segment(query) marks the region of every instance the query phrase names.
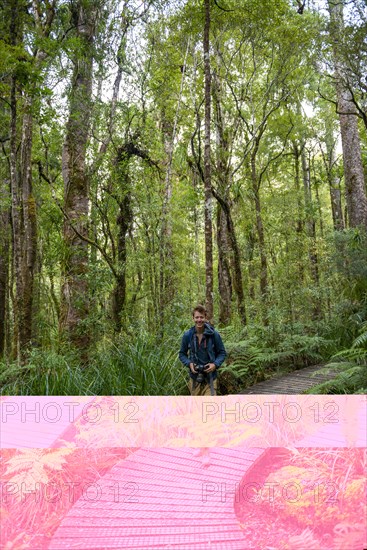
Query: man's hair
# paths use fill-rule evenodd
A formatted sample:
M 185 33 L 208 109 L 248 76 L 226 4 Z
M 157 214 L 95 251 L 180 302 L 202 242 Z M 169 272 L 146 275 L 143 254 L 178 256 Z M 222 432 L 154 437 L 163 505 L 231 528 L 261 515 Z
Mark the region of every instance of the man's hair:
M 200 313 L 205 316 L 206 316 L 207 312 L 204 306 L 200 304 L 198 304 L 192 311 L 192 315 L 194 316 L 195 311 L 199 312 Z

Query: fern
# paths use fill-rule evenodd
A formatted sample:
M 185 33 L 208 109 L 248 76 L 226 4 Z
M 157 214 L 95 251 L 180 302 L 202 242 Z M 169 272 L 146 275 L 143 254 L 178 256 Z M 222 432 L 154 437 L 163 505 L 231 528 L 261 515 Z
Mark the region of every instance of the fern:
M 316 364 L 323 359 L 323 351 L 330 346 L 330 341 L 318 335 L 306 335 L 302 334 L 282 335 L 276 345 L 271 345 L 270 340 L 274 337 L 264 329 L 258 336 L 240 340 L 236 342 L 226 342 L 226 348 L 228 352 L 227 364 L 220 372 L 228 373 L 237 380 L 246 381 L 247 387 L 257 382 L 267 379 L 277 373 L 285 373 L 310 364 Z
M 366 358 L 367 356 L 367 322 L 364 322 L 361 326 L 361 333 L 354 341 L 352 345 L 352 348 L 361 348 L 366 350 Z
M 361 326 L 361 333 L 353 342 L 350 348 L 342 350 L 334 355 L 331 361 L 325 367 L 340 371 L 337 375 L 335 379 L 313 387 L 306 393 L 364 393 L 367 386 L 367 324 L 365 321 Z
M 235 326 L 237 325 L 228 325 L 230 326 L 223 327 L 219 329 L 222 336 L 225 341 L 234 342 L 238 342 L 242 340 L 246 335 L 247 331 L 248 330 L 242 326 L 244 325 Z
M 15 483 L 20 487 L 23 483 L 28 488 L 33 486 L 37 483 L 42 483 L 47 484 L 50 480 L 54 472 L 63 470 L 67 458 L 74 450 L 69 448 L 56 449 L 58 450 L 47 451 L 43 449 L 31 449 L 21 450 L 9 460 L 6 466 L 6 473 L 7 481 Z M 21 492 L 17 492 L 14 497 L 21 499 Z

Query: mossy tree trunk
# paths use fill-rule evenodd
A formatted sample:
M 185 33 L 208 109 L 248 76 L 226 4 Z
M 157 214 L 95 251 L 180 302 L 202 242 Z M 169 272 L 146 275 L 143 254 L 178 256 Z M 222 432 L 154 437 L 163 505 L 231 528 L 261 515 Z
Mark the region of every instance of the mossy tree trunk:
M 330 14 L 330 21 L 329 30 L 333 48 L 338 112 L 341 132 L 346 193 L 346 201 L 349 223 L 350 227 L 367 226 L 367 201 L 358 124 L 357 110 L 352 98 L 351 87 L 343 59 L 342 50 L 344 39 L 343 1 L 327 0 Z
M 262 212 L 260 192 L 261 178 L 258 173 L 257 166 L 257 155 L 263 131 L 260 131 L 255 140 L 250 162 L 251 168 L 251 187 L 255 208 L 257 238 L 259 247 L 260 259 L 260 294 L 262 302 L 262 315 L 264 324 L 268 323 L 266 311 L 267 309 L 268 283 L 268 264 L 265 240 L 265 235 Z
M 36 266 L 37 248 L 37 211 L 36 202 L 33 190 L 32 171 L 32 157 L 34 114 L 34 99 L 39 90 L 30 86 L 19 80 L 15 72 L 11 78 L 10 107 L 10 178 L 12 201 L 11 217 L 15 287 L 14 312 L 14 354 L 20 361 L 24 361 L 32 341 L 32 336 L 34 309 L 34 282 Z M 25 16 L 26 8 L 23 2 L 12 2 L 10 12 L 10 45 L 20 47 L 23 43 L 23 35 L 25 31 Z M 31 9 L 31 13 L 34 17 L 36 38 L 45 39 L 49 37 L 55 13 L 54 2 L 47 5 L 41 22 L 39 11 L 39 6 L 35 3 Z M 47 55 L 35 41 L 34 50 L 31 55 L 23 54 L 28 63 L 29 76 L 38 74 Z
M 319 271 L 316 236 L 316 223 L 314 213 L 311 184 L 310 161 L 309 157 L 307 154 L 305 141 L 301 143 L 301 161 L 304 193 L 305 211 L 305 224 L 308 243 L 308 253 L 311 277 L 315 287 L 319 287 Z M 312 315 L 314 320 L 320 317 L 322 308 L 320 298 L 315 298 L 313 302 L 313 311 Z
M 4 203 L 0 203 L 0 233 L 2 236 L 0 243 L 0 358 L 5 355 L 7 346 L 7 331 L 9 324 L 9 299 L 9 267 L 11 236 L 10 213 L 9 201 L 10 197 L 9 186 L 9 180 L 1 172 L 0 188 L 1 200 Z
M 210 30 L 210 0 L 204 0 L 204 11 L 205 17 L 203 41 L 204 63 L 204 81 L 205 125 L 204 160 L 204 209 L 205 231 L 205 270 L 206 292 L 206 307 L 208 320 L 212 320 L 213 316 L 213 294 L 214 290 L 213 273 L 213 253 L 212 230 L 212 201 L 211 178 L 211 81 L 210 56 L 210 40 L 209 36 Z
M 341 183 L 341 179 L 337 172 L 338 165 L 336 151 L 336 140 L 333 135 L 333 131 L 330 120 L 329 122 L 328 118 L 325 122 L 325 141 L 326 153 L 323 152 L 323 159 L 329 186 L 331 208 L 334 230 L 343 230 L 345 226 L 344 224 L 342 202 Z
M 222 325 L 228 325 L 231 321 L 232 283 L 230 268 L 230 255 L 231 251 L 226 214 L 221 204 L 218 202 L 217 213 L 217 238 L 218 260 L 218 281 L 219 303 L 219 323 Z M 218 191 L 224 201 L 228 202 L 229 198 L 230 159 L 229 150 L 229 145 L 225 130 L 221 102 L 221 86 L 218 74 L 214 70 L 213 79 L 213 102 L 215 115 L 216 137 L 216 176 Z
M 72 22 L 75 27 L 79 48 L 74 50 L 72 60 L 74 65 L 69 98 L 69 115 L 66 127 L 66 134 L 63 147 L 62 166 L 64 185 L 64 216 L 63 237 L 64 243 L 63 278 L 61 294 L 61 307 L 60 330 L 84 356 L 90 342 L 90 335 L 86 323 L 89 312 L 88 281 L 88 225 L 89 203 L 89 183 L 86 165 L 86 154 L 89 136 L 92 95 L 93 46 L 95 37 L 99 6 L 97 2 L 79 0 L 72 4 Z

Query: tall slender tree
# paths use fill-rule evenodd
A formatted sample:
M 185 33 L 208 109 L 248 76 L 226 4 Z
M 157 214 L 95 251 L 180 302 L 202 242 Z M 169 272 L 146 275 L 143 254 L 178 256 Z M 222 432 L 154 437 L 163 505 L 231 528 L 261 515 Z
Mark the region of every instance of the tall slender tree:
M 0 243 L 0 357 L 4 356 L 6 349 L 6 335 L 9 318 L 8 300 L 9 292 L 9 265 L 11 237 L 10 212 L 9 205 L 9 179 L 2 170 L 0 177 L 0 194 L 1 198 L 0 205 L 0 233 L 2 236 Z
M 162 220 L 160 240 L 160 310 L 163 328 L 166 311 L 166 307 L 171 303 L 175 292 L 175 285 L 174 276 L 175 270 L 172 243 L 172 232 L 171 205 L 173 189 L 172 174 L 173 155 L 176 138 L 184 84 L 185 80 L 187 59 L 190 43 L 190 39 L 188 39 L 185 55 L 181 69 L 181 80 L 179 94 L 175 112 L 174 119 L 170 118 L 164 106 L 161 110 L 161 122 L 163 143 L 165 155 L 165 160 L 164 164 L 165 172 L 162 211 Z
M 209 321 L 213 316 L 213 295 L 214 291 L 213 272 L 213 254 L 212 231 L 212 200 L 211 177 L 211 79 L 210 56 L 210 0 L 204 0 L 204 26 L 203 41 L 204 63 L 204 72 L 205 90 L 204 94 L 205 112 L 205 131 L 204 154 L 204 206 L 205 210 L 204 214 L 205 224 L 205 253 L 206 307 Z
M 37 210 L 33 188 L 32 157 L 35 99 L 40 92 L 43 64 L 48 55 L 43 47 L 50 35 L 55 14 L 55 0 L 44 5 L 36 0 L 29 7 L 29 11 L 34 20 L 34 25 L 31 29 L 28 23 L 26 2 L 20 1 L 9 2 L 6 7 L 9 18 L 9 46 L 19 54 L 18 70 L 14 70 L 11 77 L 10 92 L 10 146 L 9 157 L 12 206 L 11 212 L 14 273 L 15 277 L 14 320 L 14 353 L 20 361 L 24 359 L 31 344 L 34 325 L 33 320 L 33 303 L 37 248 Z M 25 37 L 33 43 L 30 52 L 25 46 Z
M 90 340 L 88 329 L 83 323 L 87 320 L 89 309 L 88 280 L 88 243 L 89 184 L 86 163 L 86 153 L 89 135 L 92 98 L 94 43 L 98 27 L 97 24 L 101 3 L 90 0 L 75 0 L 70 3 L 72 23 L 75 29 L 78 46 L 72 52 L 73 71 L 69 96 L 69 111 L 62 157 L 62 169 L 64 184 L 64 204 L 63 209 L 65 218 L 63 232 L 65 249 L 64 256 L 60 327 L 61 331 L 66 333 L 75 346 L 82 350 L 87 350 Z
M 325 132 L 324 136 L 325 148 L 322 147 L 321 141 L 319 141 L 320 148 L 329 186 L 331 209 L 334 228 L 336 230 L 344 230 L 344 223 L 342 203 L 341 181 L 341 177 L 338 173 L 338 161 L 336 151 L 336 139 L 334 136 L 332 122 L 328 116 L 325 121 Z
M 217 237 L 218 259 L 218 280 L 219 302 L 219 322 L 224 325 L 229 324 L 231 319 L 232 281 L 230 270 L 230 245 L 225 211 L 218 201 L 217 214 Z M 217 155 L 216 170 L 218 185 L 218 191 L 227 203 L 229 199 L 229 189 L 228 142 L 225 133 L 221 102 L 221 88 L 218 74 L 215 71 L 213 77 L 213 94 L 216 128 L 216 147 Z
M 319 273 L 317 249 L 316 238 L 316 224 L 314 212 L 311 183 L 311 174 L 309 153 L 306 148 L 306 143 L 303 139 L 301 146 L 301 161 L 303 181 L 305 213 L 305 224 L 308 241 L 308 254 L 310 265 L 310 271 L 313 282 L 315 286 L 319 286 Z M 314 301 L 313 315 L 316 320 L 319 317 L 321 309 L 321 305 L 319 300 Z
M 343 12 L 344 0 L 328 0 L 330 19 L 329 31 L 333 49 L 337 99 L 337 110 L 339 114 L 343 154 L 345 184 L 346 188 L 346 202 L 350 227 L 362 226 L 367 227 L 367 201 L 358 124 L 357 108 L 353 101 L 352 92 L 346 84 L 346 69 L 341 51 L 343 43 L 344 21 Z

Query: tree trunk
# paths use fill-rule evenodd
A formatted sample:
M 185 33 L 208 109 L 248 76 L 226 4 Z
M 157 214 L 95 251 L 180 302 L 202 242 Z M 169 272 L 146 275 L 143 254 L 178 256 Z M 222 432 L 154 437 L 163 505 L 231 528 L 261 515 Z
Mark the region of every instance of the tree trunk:
M 259 247 L 260 255 L 260 292 L 264 310 L 263 313 L 263 319 L 265 323 L 267 318 L 265 311 L 266 306 L 268 287 L 268 265 L 265 244 L 265 238 L 262 217 L 260 195 L 259 185 L 256 168 L 256 155 L 258 146 L 255 146 L 254 150 L 251 156 L 251 171 L 252 189 L 255 206 L 256 224 Z
M 97 19 L 98 6 L 93 2 L 85 4 L 79 1 L 72 5 L 73 22 L 76 27 L 76 33 L 81 45 L 80 51 L 75 53 L 73 74 L 69 102 L 69 116 L 66 128 L 66 134 L 63 150 L 62 167 L 64 183 L 64 213 L 65 217 L 63 232 L 65 251 L 63 266 L 63 279 L 61 297 L 61 309 L 60 328 L 61 332 L 66 334 L 72 343 L 85 354 L 90 342 L 90 337 L 88 329 L 85 325 L 89 311 L 88 284 L 88 247 L 86 239 L 88 235 L 89 183 L 86 171 L 86 151 L 89 133 L 92 91 L 93 44 Z
M 303 143 L 301 154 L 303 179 L 305 203 L 307 235 L 309 239 L 309 251 L 310 269 L 313 282 L 317 285 L 319 284 L 318 263 L 316 248 L 316 225 L 313 212 L 313 205 L 311 188 L 310 169 L 309 161 L 306 155 L 305 145 Z
M 301 151 L 297 142 L 293 142 L 294 168 L 295 166 L 295 185 L 297 197 L 297 216 L 296 229 L 298 245 L 297 247 L 298 265 L 298 271 L 299 281 L 303 283 L 304 277 L 304 263 L 302 260 L 302 252 L 303 248 L 302 244 L 303 224 L 304 226 L 302 210 L 303 211 L 301 195 L 300 176 L 300 169 Z
M 210 145 L 211 131 L 210 127 L 211 119 L 211 83 L 209 42 L 210 20 L 210 0 L 204 0 L 205 15 L 205 19 L 203 43 L 204 61 L 205 83 L 205 134 L 204 157 L 204 190 L 205 210 L 204 214 L 205 224 L 205 256 L 206 302 L 207 315 L 209 322 L 213 317 L 213 255 L 212 232 L 212 202 L 211 179 L 211 143 Z
M 330 125 L 326 122 L 326 134 L 325 136 L 326 152 L 325 164 L 329 186 L 331 206 L 334 229 L 337 230 L 344 230 L 344 223 L 341 196 L 340 179 L 337 174 L 335 169 L 336 165 L 335 143 Z
M 297 199 L 297 215 L 296 230 L 298 234 L 301 234 L 303 230 L 302 209 L 302 205 L 300 189 L 300 162 L 301 152 L 297 142 L 293 142 L 293 149 L 295 173 L 295 184 Z
M 195 200 L 193 213 L 194 223 L 194 243 L 193 260 L 195 268 L 195 291 L 197 296 L 201 296 L 202 292 L 202 279 L 200 276 L 201 268 L 199 250 L 199 246 L 200 224 L 199 220 L 200 216 L 200 210 Z M 201 181 L 198 173 L 196 167 L 192 167 L 192 184 L 194 189 L 197 194 L 199 186 Z
M 248 241 L 248 270 L 249 284 L 249 288 L 248 292 L 251 300 L 255 300 L 255 291 L 256 275 L 253 262 L 254 258 L 254 253 L 256 241 L 256 235 L 254 230 L 252 226 L 249 231 L 247 239 Z
M 37 232 L 36 203 L 33 195 L 32 180 L 32 156 L 34 93 L 31 88 L 27 89 L 22 82 L 17 82 L 17 76 L 13 75 L 11 79 L 10 104 L 10 178 L 12 201 L 12 210 L 11 214 L 13 238 L 13 255 L 15 282 L 16 291 L 14 305 L 14 350 L 18 360 L 24 361 L 28 350 L 32 342 L 34 325 L 33 321 L 34 315 L 34 286 L 37 252 Z M 25 5 L 14 1 L 11 5 L 10 24 L 10 41 L 12 46 L 22 45 L 24 18 L 19 12 L 25 10 Z M 54 4 L 50 3 L 46 6 L 42 23 L 35 5 L 31 8 L 35 21 L 36 39 L 44 39 L 49 36 L 55 13 Z M 32 70 L 41 72 L 42 63 L 47 56 L 35 41 L 32 65 Z M 21 125 L 20 145 L 19 146 L 17 132 Z M 22 119 L 18 116 L 22 111 Z M 23 97 L 19 94 L 21 89 Z
M 112 315 L 115 332 L 120 332 L 123 326 L 123 317 L 126 304 L 126 271 L 127 249 L 127 238 L 132 222 L 132 216 L 130 187 L 129 176 L 129 164 L 131 155 L 127 150 L 127 145 L 119 149 L 116 161 L 117 180 L 119 191 L 119 196 L 114 195 L 119 207 L 119 213 L 117 217 L 118 236 L 117 247 L 117 267 L 115 276 L 116 280 L 112 298 Z
M 162 114 L 162 134 L 166 160 L 166 169 L 162 213 L 161 231 L 160 240 L 160 301 L 161 329 L 163 330 L 166 306 L 171 302 L 174 296 L 174 263 L 172 245 L 172 224 L 170 218 L 170 208 L 172 197 L 172 163 L 176 121 L 173 126 L 167 119 L 164 112 Z
M 13 272 L 16 290 L 13 304 L 14 326 L 14 335 L 12 345 L 14 357 L 20 358 L 21 354 L 20 339 L 20 332 L 22 303 L 23 285 L 21 264 L 22 250 L 22 239 L 21 234 L 22 220 L 21 218 L 22 206 L 19 182 L 18 162 L 17 153 L 18 148 L 17 131 L 17 118 L 18 108 L 16 90 L 17 92 L 17 85 L 16 76 L 13 74 L 11 78 L 10 89 L 10 153 L 9 157 L 10 173 L 11 207 L 12 241 L 13 263 Z M 10 39 L 11 45 L 15 46 L 18 44 L 20 32 L 19 25 L 19 20 L 17 17 L 17 7 L 15 2 L 11 9 L 10 32 Z
M 310 265 L 311 278 L 315 286 L 319 287 L 319 277 L 318 260 L 316 244 L 316 223 L 314 218 L 311 186 L 310 167 L 310 162 L 306 155 L 305 143 L 303 143 L 301 147 L 301 155 L 305 202 L 306 226 L 308 241 L 308 253 Z M 319 318 L 321 313 L 321 303 L 319 298 L 315 298 L 313 304 L 313 319 L 315 320 Z
M 31 111 L 33 102 L 31 98 L 27 98 L 23 120 L 23 124 L 20 165 L 20 182 L 22 190 L 22 195 L 21 199 L 22 207 L 22 222 L 21 263 L 22 293 L 20 306 L 19 341 L 20 352 L 22 359 L 32 340 L 34 285 L 34 278 L 36 262 L 37 246 L 37 235 L 36 204 L 32 188 L 32 168 L 31 164 L 32 144 L 33 122 Z
M 312 160 L 313 170 L 314 175 L 313 179 L 315 183 L 314 188 L 315 186 L 315 194 L 318 213 L 320 231 L 320 235 L 322 240 L 324 239 L 324 226 L 322 213 L 321 198 L 320 200 L 319 187 L 317 182 L 317 178 L 315 168 L 315 160 L 314 157 Z
M 237 297 L 239 315 L 243 325 L 246 325 L 247 320 L 244 296 L 243 289 L 241 263 L 240 252 L 235 232 L 234 225 L 231 214 L 229 203 L 224 200 L 217 192 L 213 190 L 214 195 L 221 207 L 225 215 L 226 219 L 227 228 L 226 232 L 233 252 L 233 284 Z
M 343 212 L 341 199 L 340 178 L 336 175 L 332 175 L 332 173 L 328 173 L 328 178 L 330 194 L 331 207 L 332 211 L 333 225 L 335 230 L 343 230 L 344 228 Z
M 241 255 L 236 236 L 234 225 L 229 206 L 225 210 L 227 221 L 227 232 L 229 240 L 230 241 L 233 253 L 233 284 L 237 299 L 237 307 L 241 323 L 245 326 L 247 323 L 247 318 L 243 288 L 243 283 L 241 263 Z
M 219 323 L 222 325 L 229 325 L 231 318 L 232 284 L 230 270 L 230 245 L 228 233 L 228 226 L 225 212 L 220 204 L 218 204 L 217 213 L 217 238 L 218 260 L 218 280 L 219 302 Z M 225 136 L 225 132 L 224 123 L 222 115 L 221 96 L 221 89 L 218 75 L 214 71 L 213 78 L 213 101 L 215 113 L 216 129 L 216 166 L 217 186 L 220 194 L 227 203 L 229 199 L 229 159 L 228 142 Z
M 218 279 L 219 301 L 219 323 L 224 326 L 229 324 L 231 319 L 232 284 L 231 280 L 229 262 L 229 248 L 226 218 L 221 206 L 218 203 L 217 214 L 217 235 L 218 257 Z
M 159 274 L 157 271 L 157 257 L 159 253 L 156 245 L 155 232 L 146 220 L 143 221 L 146 240 L 146 255 L 148 260 L 147 264 L 148 276 L 148 290 L 149 298 L 147 301 L 147 314 L 149 326 L 158 326 L 159 322 Z M 148 195 L 148 204 L 150 201 Z
M 261 205 L 259 191 L 257 188 L 254 190 L 254 194 L 256 217 L 256 223 L 260 253 L 260 262 L 261 266 L 260 277 L 260 292 L 263 300 L 267 300 L 266 299 L 268 288 L 268 275 L 267 258 L 265 248 L 265 239 L 264 232 L 261 209 Z
M 5 204 L 0 206 L 0 233 L 2 236 L 0 243 L 0 358 L 6 355 L 7 343 L 6 339 L 7 332 L 9 306 L 8 302 L 9 288 L 9 269 L 11 228 L 10 223 L 10 212 L 9 208 L 6 204 L 9 198 L 9 181 L 6 177 L 2 177 L 0 183 L 1 196 Z
M 349 86 L 347 75 L 340 51 L 343 41 L 344 22 L 343 17 L 343 1 L 327 0 L 330 14 L 330 22 L 329 31 L 333 46 L 337 99 L 337 107 L 339 115 L 342 142 L 347 211 L 350 227 L 362 226 L 367 227 L 367 202 L 359 133 L 358 128 L 358 120 L 356 108 L 352 101 L 352 96 Z
M 343 152 L 344 172 L 346 191 L 346 201 L 350 228 L 362 225 L 367 226 L 367 202 L 365 189 L 363 168 L 357 121 L 357 117 L 352 115 L 340 115 L 340 121 Z M 339 99 L 339 109 L 346 112 L 349 104 L 348 100 Z
M 126 242 L 132 216 L 131 207 L 131 201 L 130 194 L 127 192 L 123 200 L 119 202 L 119 214 L 117 218 L 118 232 L 118 244 L 117 248 L 118 252 L 118 267 L 115 287 L 113 292 L 112 307 L 112 312 L 114 324 L 114 328 L 116 332 L 120 332 L 123 325 L 123 315 L 126 304 L 126 265 L 127 255 Z

